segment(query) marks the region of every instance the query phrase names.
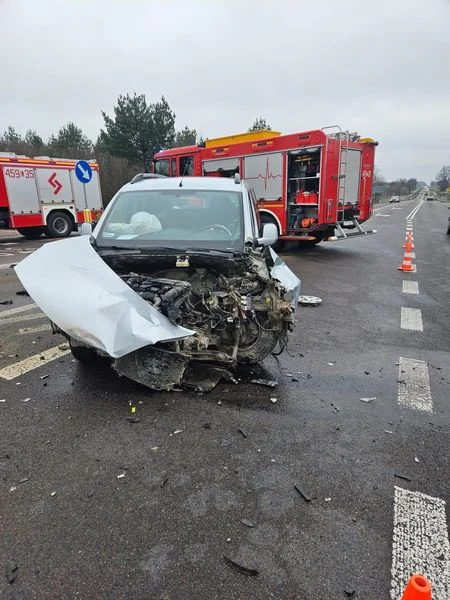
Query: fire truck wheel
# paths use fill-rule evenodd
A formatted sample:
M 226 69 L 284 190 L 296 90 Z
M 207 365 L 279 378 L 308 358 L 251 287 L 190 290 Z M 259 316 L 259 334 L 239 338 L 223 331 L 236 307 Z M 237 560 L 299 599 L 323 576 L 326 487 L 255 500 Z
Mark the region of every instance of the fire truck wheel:
M 40 227 L 28 227 L 24 228 L 18 228 L 18 232 L 23 236 L 29 239 L 35 240 L 40 238 L 44 230 L 44 228 Z
M 59 211 L 55 211 L 50 213 L 47 223 L 47 229 L 49 233 L 50 237 L 55 237 L 60 238 L 69 236 L 73 230 L 73 221 L 71 217 L 67 214 Z

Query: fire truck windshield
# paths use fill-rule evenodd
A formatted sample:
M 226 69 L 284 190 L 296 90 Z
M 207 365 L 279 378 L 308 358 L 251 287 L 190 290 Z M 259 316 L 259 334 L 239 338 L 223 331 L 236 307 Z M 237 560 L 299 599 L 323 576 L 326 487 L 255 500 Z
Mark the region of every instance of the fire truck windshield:
M 243 246 L 243 225 L 242 192 L 181 189 L 174 190 L 155 190 L 125 191 L 118 195 L 111 210 L 107 215 L 101 226 L 96 242 L 100 246 L 116 245 L 119 240 L 121 246 L 140 247 L 162 247 L 166 246 L 183 248 L 195 246 L 221 250 L 240 250 Z

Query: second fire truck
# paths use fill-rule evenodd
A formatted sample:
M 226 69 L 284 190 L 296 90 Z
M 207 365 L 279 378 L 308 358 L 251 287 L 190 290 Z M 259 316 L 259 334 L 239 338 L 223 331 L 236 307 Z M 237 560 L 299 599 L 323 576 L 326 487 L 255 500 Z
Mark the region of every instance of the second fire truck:
M 282 135 L 278 132 L 263 130 L 207 140 L 202 144 L 160 151 L 154 157 L 154 172 L 168 176 L 216 176 L 232 177 L 238 173 L 252 188 L 251 193 L 258 206 L 262 223 L 272 222 L 277 225 L 280 241 L 297 241 L 313 244 L 326 240 L 344 239 L 350 236 L 372 234 L 375 230 L 364 230 L 360 225 L 372 216 L 372 188 L 376 142 L 370 138 L 362 138 L 356 133 L 343 132 L 339 127 Z

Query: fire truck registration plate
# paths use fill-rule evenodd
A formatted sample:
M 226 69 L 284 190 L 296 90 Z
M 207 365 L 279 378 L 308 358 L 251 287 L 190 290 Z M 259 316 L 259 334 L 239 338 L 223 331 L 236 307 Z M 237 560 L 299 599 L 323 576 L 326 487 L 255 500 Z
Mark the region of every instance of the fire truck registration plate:
M 13 168 L 6 168 L 4 171 L 4 175 L 7 177 L 15 179 L 22 178 L 28 178 L 26 179 L 34 178 L 34 173 L 33 169 Z

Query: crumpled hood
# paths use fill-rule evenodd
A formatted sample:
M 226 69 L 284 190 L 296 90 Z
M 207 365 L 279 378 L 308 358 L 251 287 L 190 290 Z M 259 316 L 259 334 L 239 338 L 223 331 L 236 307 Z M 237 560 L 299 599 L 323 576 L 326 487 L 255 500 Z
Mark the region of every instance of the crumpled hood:
M 41 310 L 61 329 L 71 337 L 91 345 L 115 358 L 121 357 L 142 347 L 160 342 L 178 340 L 196 333 L 191 330 L 172 324 L 168 319 L 131 289 L 98 255 L 92 247 L 88 235 L 45 244 L 17 265 L 15 270 L 21 282 Z

